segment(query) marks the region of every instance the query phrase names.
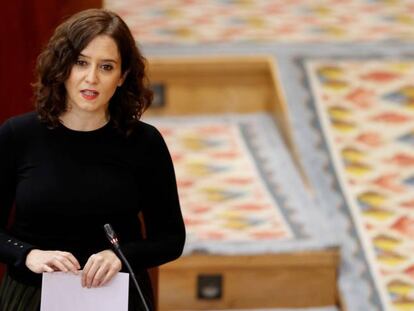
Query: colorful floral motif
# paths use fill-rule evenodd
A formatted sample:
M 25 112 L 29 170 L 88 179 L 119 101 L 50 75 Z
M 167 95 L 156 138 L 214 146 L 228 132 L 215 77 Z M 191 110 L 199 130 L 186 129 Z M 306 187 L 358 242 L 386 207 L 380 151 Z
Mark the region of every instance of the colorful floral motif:
M 353 42 L 375 41 L 392 39 L 408 41 L 414 39 L 414 3 L 410 0 L 320 0 L 316 1 L 310 0 L 210 0 L 206 1 L 194 0 L 105 0 L 104 7 L 115 11 L 124 18 L 139 42 L 145 44 L 182 44 L 236 42 Z
M 163 135 L 168 145 L 173 159 L 176 172 L 180 199 L 187 230 L 188 240 L 194 242 L 207 240 L 212 241 L 246 242 L 272 240 L 284 240 L 292 238 L 292 233 L 288 225 L 279 211 L 277 204 L 269 193 L 257 171 L 254 161 L 244 143 L 238 127 L 234 124 L 200 124 L 196 122 L 183 124 L 179 126 L 163 124 L 157 126 Z
M 414 310 L 414 176 L 414 111 L 412 107 L 414 92 L 414 62 L 384 60 L 344 61 L 308 61 L 306 66 L 319 116 L 324 130 L 339 179 L 363 241 L 376 279 L 379 285 L 390 310 Z

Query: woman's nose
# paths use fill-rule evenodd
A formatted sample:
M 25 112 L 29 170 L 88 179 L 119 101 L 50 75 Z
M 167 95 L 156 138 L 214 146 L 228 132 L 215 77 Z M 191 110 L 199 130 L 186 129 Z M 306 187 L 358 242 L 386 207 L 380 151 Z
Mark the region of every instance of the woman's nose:
M 86 82 L 93 84 L 97 83 L 98 79 L 97 74 L 97 69 L 92 66 L 91 67 L 88 71 L 86 77 Z

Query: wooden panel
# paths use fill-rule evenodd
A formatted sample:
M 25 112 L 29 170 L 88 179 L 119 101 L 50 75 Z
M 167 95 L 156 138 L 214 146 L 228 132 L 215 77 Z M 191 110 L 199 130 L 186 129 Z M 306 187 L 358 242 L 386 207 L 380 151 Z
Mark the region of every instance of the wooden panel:
M 248 85 L 239 84 L 230 86 L 226 85 L 216 86 L 220 88 L 220 93 L 211 91 L 212 86 L 178 84 L 167 93 L 167 101 L 171 102 L 176 99 L 176 104 L 168 106 L 164 113 L 172 115 L 205 114 L 222 114 L 234 112 L 243 113 L 262 111 L 267 108 L 265 102 L 270 96 L 268 89 L 265 85 L 258 84 L 254 87 L 257 92 L 252 93 Z M 192 103 L 184 100 L 186 98 L 193 98 Z M 187 108 L 189 104 L 193 104 L 190 112 Z M 238 99 L 240 97 L 245 98 L 241 103 Z
M 160 269 L 160 297 L 159 301 L 161 310 L 203 309 L 258 308 L 293 307 L 326 306 L 337 304 L 337 291 L 336 284 L 338 261 L 338 254 L 336 250 L 325 251 L 304 253 L 249 256 L 223 256 L 201 255 L 186 256 L 173 263 L 167 264 Z M 213 300 L 207 300 L 197 299 L 197 279 L 200 274 L 223 275 L 223 295 L 221 299 Z
M 186 115 L 240 113 L 267 112 L 271 114 L 276 120 L 283 138 L 291 153 L 294 161 L 303 178 L 307 183 L 307 179 L 297 153 L 292 137 L 287 108 L 279 81 L 277 66 L 274 57 L 263 55 L 257 56 L 194 57 L 156 58 L 149 58 L 149 75 L 151 83 L 164 85 L 166 102 L 164 107 L 147 110 L 147 115 Z
M 149 113 L 167 115 L 197 114 L 204 113 L 248 112 L 271 111 L 274 106 L 273 88 L 268 58 L 252 57 L 235 58 L 159 59 L 151 59 L 149 73 L 152 83 L 160 83 L 166 86 L 167 96 L 166 106 L 161 109 L 150 110 Z
M 246 57 L 237 56 L 235 57 L 183 58 L 150 58 L 149 63 L 149 76 L 152 83 L 165 85 L 166 91 L 166 102 L 164 107 L 151 109 L 146 113 L 150 115 L 181 115 L 265 112 L 271 113 L 279 121 L 280 129 L 287 145 L 293 150 L 294 149 L 288 124 L 287 110 L 278 86 L 273 58 L 265 56 Z

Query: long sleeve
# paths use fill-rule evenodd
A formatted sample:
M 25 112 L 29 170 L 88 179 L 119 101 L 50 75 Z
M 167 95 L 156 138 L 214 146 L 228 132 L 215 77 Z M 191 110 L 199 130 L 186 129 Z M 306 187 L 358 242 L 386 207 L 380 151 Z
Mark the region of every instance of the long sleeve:
M 13 265 L 17 267 L 24 265 L 27 253 L 34 247 L 27 243 L 20 241 L 8 233 L 6 227 L 15 198 L 16 186 L 16 170 L 14 150 L 13 132 L 11 122 L 9 121 L 0 126 L 0 261 L 9 265 Z
M 136 271 L 168 262 L 180 256 L 184 245 L 185 231 L 179 203 L 172 161 L 167 148 L 160 134 L 150 125 L 139 121 L 129 137 L 118 131 L 111 122 L 99 129 L 87 132 L 73 131 L 63 126 L 51 129 L 39 121 L 35 112 L 12 118 L 0 127 L 0 261 L 7 264 L 10 277 L 37 286 L 41 280 L 40 275 L 33 273 L 24 266 L 27 253 L 34 248 L 44 250 L 59 250 L 71 252 L 83 266 L 91 255 L 109 247 L 103 229 L 104 223 L 111 223 L 117 231 L 125 254 Z M 144 216 L 147 236 L 144 241 L 140 235 L 140 225 L 136 216 L 141 211 Z M 15 202 L 16 213 L 11 229 L 7 228 L 8 217 Z
M 147 170 L 146 191 L 143 202 L 144 206 L 143 213 L 146 231 L 146 239 L 140 242 L 130 243 L 123 246 L 125 254 L 129 261 L 135 266 L 143 268 L 147 268 L 163 264 L 179 257 L 182 253 L 185 240 L 185 229 L 180 207 L 174 170 L 172 160 L 167 147 L 160 133 L 154 127 L 150 138 L 151 146 L 149 152 L 150 159 Z

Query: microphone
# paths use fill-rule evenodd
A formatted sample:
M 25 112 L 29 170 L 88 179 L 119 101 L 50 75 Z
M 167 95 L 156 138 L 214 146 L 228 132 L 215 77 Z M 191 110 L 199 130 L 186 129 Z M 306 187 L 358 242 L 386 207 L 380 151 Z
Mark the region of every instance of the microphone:
M 128 261 L 124 255 L 121 249 L 118 238 L 115 232 L 110 224 L 105 224 L 104 227 L 105 232 L 108 239 L 114 248 L 116 252 L 124 263 L 128 270 L 137 290 L 140 297 L 143 305 L 146 311 L 150 311 L 150 310 L 143 295 L 140 287 L 131 266 L 130 265 Z
M 115 232 L 110 224 L 105 224 L 104 227 L 105 232 L 108 239 L 111 244 L 116 248 L 120 248 L 119 241 Z

